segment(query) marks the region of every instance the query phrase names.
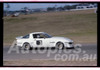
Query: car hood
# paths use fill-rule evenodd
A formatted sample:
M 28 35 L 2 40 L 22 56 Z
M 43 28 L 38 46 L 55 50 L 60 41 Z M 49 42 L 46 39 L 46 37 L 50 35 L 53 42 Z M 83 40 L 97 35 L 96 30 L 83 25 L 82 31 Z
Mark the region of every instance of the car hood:
M 50 39 L 56 40 L 68 42 L 72 42 L 74 41 L 66 37 L 53 37 Z

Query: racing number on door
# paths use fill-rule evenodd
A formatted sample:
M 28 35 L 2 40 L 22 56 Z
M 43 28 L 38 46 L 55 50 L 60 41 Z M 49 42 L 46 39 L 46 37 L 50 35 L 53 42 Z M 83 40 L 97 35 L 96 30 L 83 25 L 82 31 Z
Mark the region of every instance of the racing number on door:
M 38 45 L 42 45 L 42 40 L 37 40 L 36 43 Z

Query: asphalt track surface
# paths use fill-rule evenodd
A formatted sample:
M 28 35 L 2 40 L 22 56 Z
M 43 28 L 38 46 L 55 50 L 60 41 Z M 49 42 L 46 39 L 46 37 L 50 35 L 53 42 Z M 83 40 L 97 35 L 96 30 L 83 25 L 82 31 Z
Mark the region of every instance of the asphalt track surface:
M 65 49 L 61 50 L 53 49 L 47 49 L 49 50 L 45 49 L 37 49 L 27 50 L 29 51 L 25 50 L 22 50 L 17 47 L 14 47 L 13 46 L 13 50 L 11 50 L 10 46 L 4 46 L 3 49 L 3 61 L 18 60 L 28 60 L 41 59 L 41 60 L 44 59 L 53 59 L 51 60 L 55 59 L 55 57 L 59 58 L 72 55 L 78 55 L 80 59 L 85 55 L 83 54 L 89 55 L 91 57 L 95 57 L 96 59 L 97 55 L 97 44 L 83 44 L 82 47 L 77 48 L 73 49 Z M 17 52 L 16 49 L 16 48 L 17 48 Z

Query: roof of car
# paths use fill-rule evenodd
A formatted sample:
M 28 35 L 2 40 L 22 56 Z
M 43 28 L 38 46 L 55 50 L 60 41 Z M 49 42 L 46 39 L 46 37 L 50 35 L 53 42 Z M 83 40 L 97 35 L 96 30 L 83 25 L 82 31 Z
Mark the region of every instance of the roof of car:
M 29 34 L 35 34 L 46 33 L 44 32 L 33 32 L 31 33 Z

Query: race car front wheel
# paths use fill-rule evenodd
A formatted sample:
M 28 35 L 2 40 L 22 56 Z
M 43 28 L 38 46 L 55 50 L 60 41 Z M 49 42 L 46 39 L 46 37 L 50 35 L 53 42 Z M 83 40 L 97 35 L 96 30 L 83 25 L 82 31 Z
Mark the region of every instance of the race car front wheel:
M 56 45 L 56 48 L 60 50 L 64 48 L 64 44 L 62 42 L 58 42 Z

